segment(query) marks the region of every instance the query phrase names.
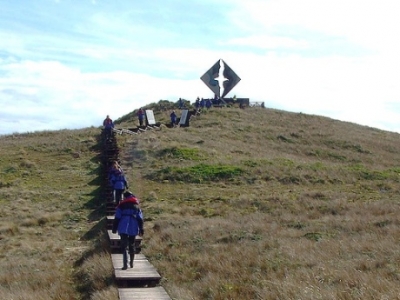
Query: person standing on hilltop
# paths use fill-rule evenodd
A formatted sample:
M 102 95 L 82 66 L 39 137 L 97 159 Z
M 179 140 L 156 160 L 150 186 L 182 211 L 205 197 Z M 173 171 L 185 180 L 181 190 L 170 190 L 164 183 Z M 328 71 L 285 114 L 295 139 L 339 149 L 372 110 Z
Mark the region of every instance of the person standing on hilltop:
M 144 118 L 144 111 L 141 107 L 137 113 L 138 118 L 139 122 L 139 126 L 143 126 Z
M 212 103 L 211 99 L 207 99 L 205 105 L 207 109 L 210 109 L 212 107 Z
M 195 102 L 195 106 L 196 110 L 199 109 L 200 105 L 200 99 L 201 98 L 197 97 Z
M 109 139 L 111 137 L 112 129 L 114 128 L 114 124 L 111 118 L 107 115 L 105 120 L 103 122 L 103 126 L 105 131 L 106 139 Z
M 179 98 L 178 103 L 178 105 L 179 109 L 183 109 L 184 107 L 184 103 L 182 98 Z
M 128 191 L 124 193 L 124 200 L 117 206 L 115 216 L 113 223 L 112 231 L 114 234 L 118 232 L 120 236 L 121 240 L 121 248 L 123 256 L 123 265 L 122 270 L 126 270 L 128 267 L 128 256 L 126 251 L 128 246 L 128 250 L 130 257 L 130 267 L 133 268 L 134 256 L 136 251 L 135 246 L 135 239 L 137 235 L 142 236 L 144 235 L 143 223 L 144 223 L 142 211 L 139 206 L 139 200 L 130 192 Z
M 176 116 L 175 110 L 173 110 L 170 115 L 171 125 L 171 127 L 175 127 L 176 126 L 177 114 Z

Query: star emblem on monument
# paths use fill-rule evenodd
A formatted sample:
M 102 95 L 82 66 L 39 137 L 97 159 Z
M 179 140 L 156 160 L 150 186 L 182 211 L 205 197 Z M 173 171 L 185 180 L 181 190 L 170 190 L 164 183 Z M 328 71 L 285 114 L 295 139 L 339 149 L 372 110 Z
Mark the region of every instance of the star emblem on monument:
M 222 98 L 226 96 L 241 79 L 221 58 L 200 78 L 218 97 Z

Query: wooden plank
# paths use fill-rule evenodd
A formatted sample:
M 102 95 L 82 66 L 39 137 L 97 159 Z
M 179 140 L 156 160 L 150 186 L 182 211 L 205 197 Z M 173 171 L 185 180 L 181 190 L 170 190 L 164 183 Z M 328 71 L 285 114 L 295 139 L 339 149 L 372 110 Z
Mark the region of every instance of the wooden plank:
M 108 230 L 108 233 L 110 240 L 120 240 L 120 235 L 119 237 L 118 233 L 112 233 L 112 230 Z M 142 241 L 142 237 L 138 236 L 137 235 L 135 240 L 140 241 Z
M 106 225 L 107 230 L 112 230 L 114 218 L 114 216 L 107 216 Z
M 106 207 L 110 209 L 114 209 L 115 211 L 116 206 L 116 202 L 112 201 L 108 201 L 107 203 L 106 201 Z
M 119 264 L 121 269 L 122 266 L 122 262 L 123 258 L 122 254 L 111 254 L 113 265 L 115 262 L 118 266 Z M 144 254 L 135 254 L 134 262 L 139 261 L 147 260 L 147 259 Z
M 121 270 L 123 264 L 121 259 L 119 263 L 114 267 L 116 280 L 143 281 L 141 282 L 148 281 L 159 281 L 161 278 L 160 274 L 157 271 L 154 266 L 153 266 L 146 260 L 140 260 L 134 262 L 133 268 L 129 268 L 125 270 Z M 123 256 L 120 253 L 119 256 Z
M 106 225 L 108 230 L 111 230 L 112 228 L 115 216 L 113 215 L 109 215 L 108 214 L 107 219 Z
M 132 299 L 141 300 L 171 300 L 171 299 L 163 287 L 159 286 L 155 287 L 139 288 L 120 288 L 118 289 L 119 295 L 119 299 L 122 300 Z
M 158 282 L 161 278 L 160 274 L 157 271 L 154 266 L 150 264 L 147 260 L 142 260 L 134 261 L 133 268 L 129 268 L 126 270 L 121 270 L 122 266 L 123 266 L 122 259 L 122 254 L 118 254 L 121 258 L 121 260 L 114 267 L 116 280 L 129 280 L 136 281 L 134 280 L 143 281 L 152 281 L 157 280 Z
M 122 270 L 123 262 L 123 254 L 111 254 L 114 269 L 115 279 L 118 285 L 123 287 L 132 286 L 156 286 L 162 278 L 155 268 L 144 256 L 140 254 L 136 254 L 134 261 L 133 268 L 128 267 L 126 270 Z
M 125 129 L 122 129 L 122 132 L 125 133 L 132 135 L 136 135 L 139 133 Z
M 111 254 L 112 259 L 113 263 L 116 262 L 119 264 L 119 262 L 121 262 L 121 266 L 122 266 L 122 262 L 123 258 L 122 259 L 122 254 Z M 135 256 L 134 261 L 141 260 L 147 260 L 147 259 L 144 254 L 135 254 Z
M 107 208 L 106 209 L 106 215 L 108 215 L 106 216 L 115 215 L 115 209 Z

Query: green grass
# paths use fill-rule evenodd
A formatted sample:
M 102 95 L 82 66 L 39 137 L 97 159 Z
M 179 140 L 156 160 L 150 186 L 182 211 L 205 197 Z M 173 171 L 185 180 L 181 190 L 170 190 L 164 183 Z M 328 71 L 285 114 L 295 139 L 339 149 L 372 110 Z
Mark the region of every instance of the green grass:
M 205 155 L 198 149 L 193 148 L 189 148 L 169 147 L 171 148 L 166 148 L 159 151 L 157 155 L 161 158 L 165 159 L 172 158 L 186 160 L 191 160 L 195 161 L 204 160 L 206 159 Z
M 241 168 L 234 166 L 220 165 L 216 165 L 198 164 L 193 166 L 187 167 L 167 167 L 160 170 L 154 171 L 145 178 L 155 181 L 181 181 L 191 183 L 197 183 L 212 182 L 230 180 L 240 176 L 244 172 Z

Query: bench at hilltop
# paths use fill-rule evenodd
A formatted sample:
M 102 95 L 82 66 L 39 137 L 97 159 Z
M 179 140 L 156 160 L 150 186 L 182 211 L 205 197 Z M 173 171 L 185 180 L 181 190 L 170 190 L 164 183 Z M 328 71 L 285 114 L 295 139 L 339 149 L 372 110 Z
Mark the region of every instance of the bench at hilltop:
M 235 98 L 237 99 L 231 98 L 222 98 L 220 99 L 203 99 L 206 100 L 211 100 L 212 106 L 213 107 L 217 107 L 219 108 L 227 106 L 231 106 L 236 104 L 242 106 L 249 106 L 250 100 L 249 102 L 249 98 Z
M 263 102 L 250 102 L 249 105 L 251 107 L 260 107 L 265 108 L 265 103 Z

